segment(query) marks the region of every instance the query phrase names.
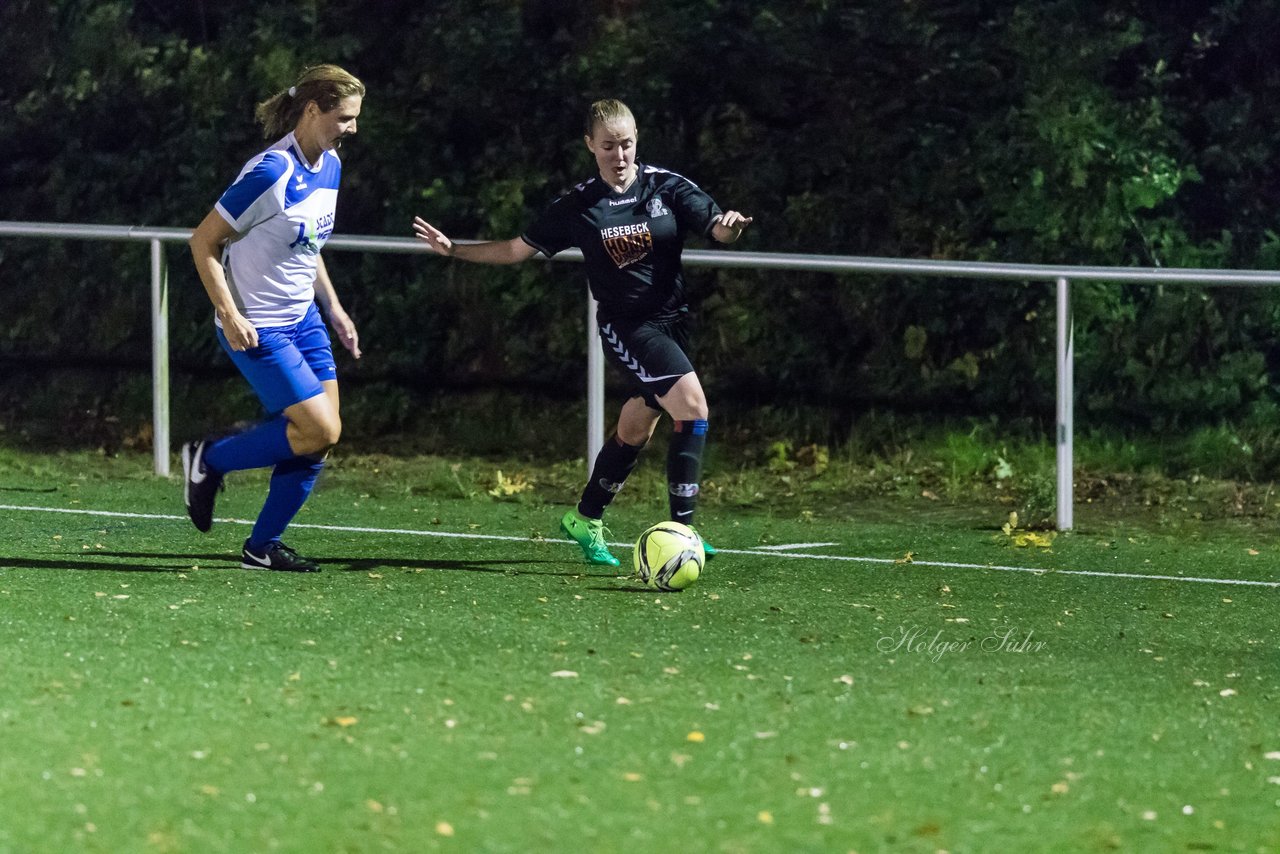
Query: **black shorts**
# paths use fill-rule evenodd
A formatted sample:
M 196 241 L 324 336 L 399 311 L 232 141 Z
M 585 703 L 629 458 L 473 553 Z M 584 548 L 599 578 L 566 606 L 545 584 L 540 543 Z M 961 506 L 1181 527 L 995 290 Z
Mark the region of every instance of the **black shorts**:
M 695 371 L 687 354 L 688 340 L 685 318 L 681 316 L 668 321 L 609 321 L 599 327 L 605 356 L 622 369 L 628 380 L 633 396 L 642 397 L 650 408 L 661 410 L 657 398 L 668 393 L 681 377 Z

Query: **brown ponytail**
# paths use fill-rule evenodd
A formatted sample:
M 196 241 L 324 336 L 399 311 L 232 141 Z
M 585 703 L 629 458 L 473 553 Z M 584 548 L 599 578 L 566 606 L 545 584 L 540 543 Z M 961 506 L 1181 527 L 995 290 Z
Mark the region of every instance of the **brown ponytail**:
M 366 90 L 361 81 L 337 65 L 321 64 L 304 69 L 294 86 L 280 92 L 257 105 L 255 111 L 255 119 L 263 125 L 265 138 L 273 139 L 282 136 L 295 128 L 308 102 L 315 101 L 322 112 L 328 112 L 336 107 L 341 100 L 352 95 L 363 97 Z

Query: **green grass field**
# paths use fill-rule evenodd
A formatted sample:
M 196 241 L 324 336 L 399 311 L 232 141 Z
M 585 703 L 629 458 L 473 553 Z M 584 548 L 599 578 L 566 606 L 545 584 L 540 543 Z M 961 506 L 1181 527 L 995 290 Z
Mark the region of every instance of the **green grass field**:
M 264 492 L 262 473 L 233 475 L 211 534 L 197 534 L 183 516 L 178 481 L 152 477 L 146 456 L 0 454 L 0 749 L 0 851 L 204 852 L 293 851 L 876 852 L 1280 850 L 1280 620 L 1280 537 L 1256 524 L 1188 521 L 1175 527 L 1120 522 L 1101 500 L 1077 510 L 1078 530 L 1039 548 L 998 531 L 1003 511 L 904 495 L 788 502 L 709 500 L 699 527 L 723 552 L 697 584 L 679 595 L 645 590 L 624 575 L 585 567 L 553 526 L 575 491 L 581 460 L 534 479 L 491 463 L 337 456 L 288 541 L 325 565 L 320 575 L 290 576 L 238 570 L 239 544 Z M 664 513 L 642 477 L 609 514 L 615 542 L 628 542 Z

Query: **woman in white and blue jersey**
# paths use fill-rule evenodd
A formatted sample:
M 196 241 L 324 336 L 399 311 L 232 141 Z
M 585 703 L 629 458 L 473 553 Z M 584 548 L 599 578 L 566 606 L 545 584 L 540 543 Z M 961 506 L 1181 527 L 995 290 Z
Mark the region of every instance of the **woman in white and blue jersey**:
M 357 330 L 340 303 L 319 253 L 333 228 L 341 164 L 336 152 L 343 139 L 356 133 L 365 87 L 357 78 L 336 65 L 320 65 L 303 70 L 295 85 L 258 105 L 255 115 L 274 144 L 250 159 L 192 235 L 189 243 L 199 275 L 214 308 L 217 339 L 271 414 L 266 421 L 238 434 L 186 443 L 182 449 L 186 507 L 200 532 L 212 528 L 214 500 L 228 472 L 273 466 L 268 496 L 241 554 L 244 568 L 315 572 L 319 567 L 283 544 L 280 537 L 307 498 L 341 429 L 336 365 L 321 309 L 341 342 L 357 359 L 360 355 Z
M 506 264 L 522 262 L 541 252 L 548 258 L 571 246 L 582 250 L 589 288 L 599 305 L 597 315 L 604 352 L 629 381 L 630 395 L 619 415 L 616 431 L 599 452 L 577 507 L 566 511 L 559 524 L 581 548 L 587 563 L 619 566 L 604 540 L 603 513 L 632 471 L 664 411 L 674 421 L 668 445 L 667 474 L 671 520 L 692 526 L 709 420 L 707 398 L 688 355 L 687 304 L 680 256 L 687 236 L 698 235 L 723 243 L 735 242 L 753 219 L 733 210 L 723 211 L 709 195 L 685 176 L 636 160 L 638 131 L 631 110 L 620 101 L 610 99 L 593 102 L 587 116 L 584 141 L 598 172 L 556 200 L 517 238 L 459 245 L 423 219 L 415 217 L 414 232 L 439 254 L 479 263 Z M 717 552 L 703 539 L 708 558 Z

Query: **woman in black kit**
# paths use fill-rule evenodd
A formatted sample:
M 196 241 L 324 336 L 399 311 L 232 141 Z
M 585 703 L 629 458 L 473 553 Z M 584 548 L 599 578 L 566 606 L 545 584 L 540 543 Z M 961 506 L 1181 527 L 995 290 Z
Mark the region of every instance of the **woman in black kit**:
M 722 212 L 713 199 L 686 177 L 636 160 L 637 129 L 633 115 L 625 103 L 609 99 L 592 103 L 584 142 L 593 155 L 599 172 L 552 203 L 519 238 L 460 245 L 427 222 L 415 216 L 413 231 L 438 254 L 478 263 L 511 264 L 526 261 L 539 251 L 548 257 L 573 246 L 582 250 L 590 289 L 599 306 L 597 317 L 605 353 L 628 376 L 633 394 L 621 408 L 616 431 L 601 449 L 577 507 L 564 513 L 560 526 L 582 549 L 587 563 L 616 566 L 620 563 L 607 549 L 602 520 L 604 510 L 623 485 L 665 410 L 675 423 L 666 460 L 671 520 L 692 526 L 708 421 L 707 397 L 687 355 L 685 320 L 688 311 L 680 258 L 685 238 L 691 232 L 725 243 L 735 242 L 753 219 L 733 210 Z M 703 540 L 708 559 L 717 552 Z

